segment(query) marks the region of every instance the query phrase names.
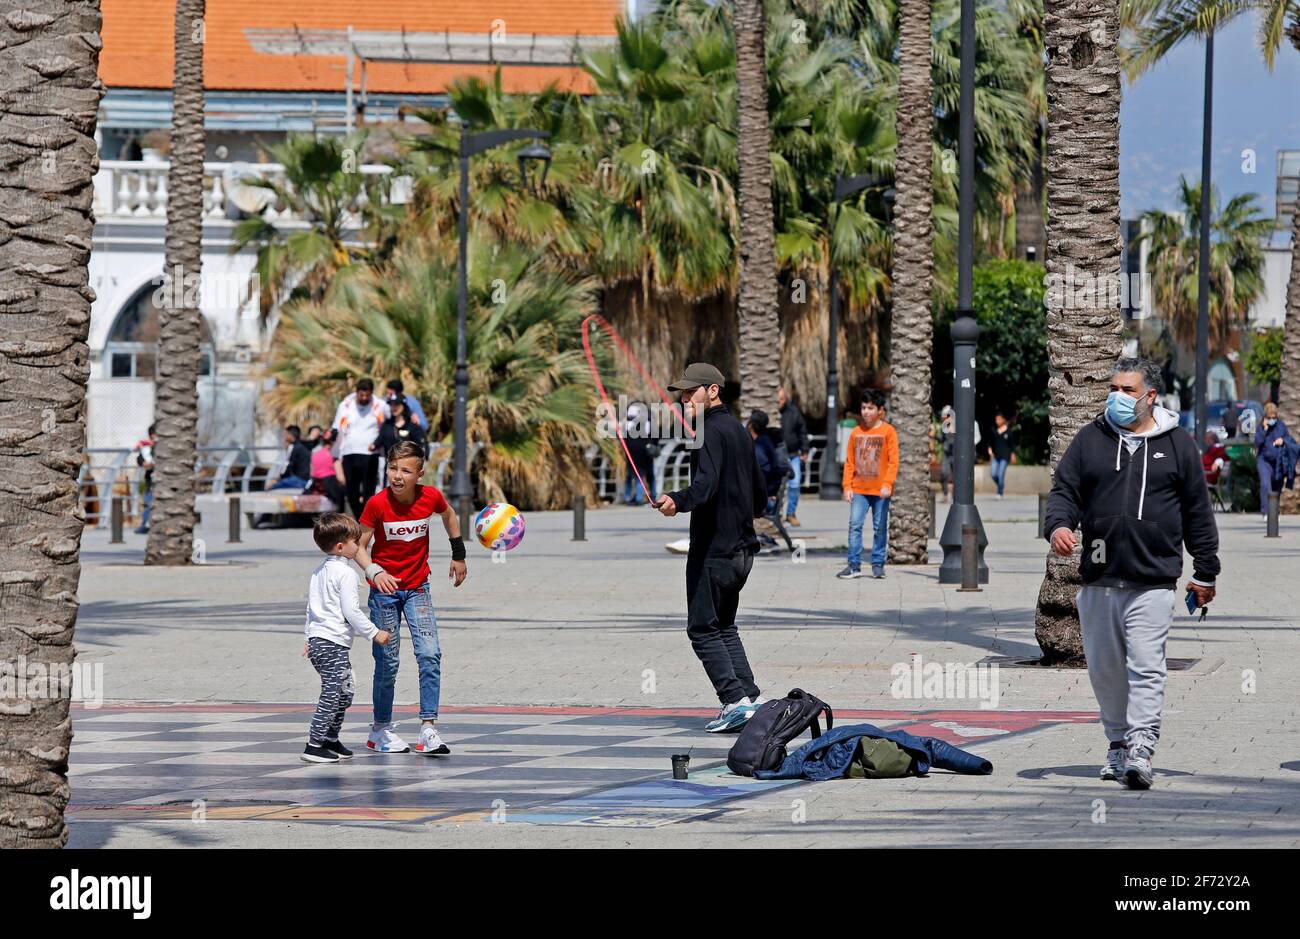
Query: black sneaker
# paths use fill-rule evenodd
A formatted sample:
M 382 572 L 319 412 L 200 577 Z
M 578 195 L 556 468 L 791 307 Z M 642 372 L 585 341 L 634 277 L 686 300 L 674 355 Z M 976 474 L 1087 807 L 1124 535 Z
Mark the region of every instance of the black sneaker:
M 308 743 L 300 757 L 301 761 L 316 763 L 335 763 L 339 761 L 340 757 L 336 752 L 328 749 L 324 746 L 314 746 Z
M 334 753 L 341 759 L 351 759 L 354 753 L 338 740 L 325 740 L 321 748 Z
M 851 566 L 846 567 L 835 576 L 839 579 L 846 579 L 859 578 L 864 576 L 860 568 Z
M 884 565 L 872 565 L 872 577 L 876 579 L 883 579 L 885 576 Z

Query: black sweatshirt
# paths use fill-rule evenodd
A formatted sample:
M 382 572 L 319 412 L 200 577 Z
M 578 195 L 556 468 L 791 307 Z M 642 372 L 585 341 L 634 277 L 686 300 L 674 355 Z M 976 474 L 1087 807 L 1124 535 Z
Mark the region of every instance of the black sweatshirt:
M 744 425 L 729 414 L 725 406 L 718 405 L 705 411 L 700 432 L 702 444 L 690 450 L 691 483 L 688 488 L 667 494 L 680 512 L 691 512 L 689 557 L 731 557 L 741 552 L 754 553 L 759 547 L 752 520 L 762 514 L 766 504 L 765 485 L 755 458 L 752 438 Z
M 1063 527 L 1073 531 L 1081 521 L 1083 534 L 1080 573 L 1084 583 L 1125 588 L 1175 587 L 1182 570 L 1184 542 L 1193 560 L 1193 578 L 1211 586 L 1220 570 L 1217 529 L 1199 453 L 1192 438 L 1177 423 L 1177 414 L 1157 408 L 1158 429 L 1145 437 L 1132 453 L 1104 414 L 1076 434 L 1056 468 L 1046 511 L 1044 538 Z

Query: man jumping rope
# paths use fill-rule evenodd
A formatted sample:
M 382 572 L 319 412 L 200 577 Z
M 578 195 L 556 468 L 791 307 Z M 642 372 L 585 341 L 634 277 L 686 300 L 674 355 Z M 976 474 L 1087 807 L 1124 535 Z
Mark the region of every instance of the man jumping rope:
M 704 728 L 713 733 L 739 730 L 763 702 L 735 624 L 739 599 L 759 546 L 752 519 L 763 514 L 766 502 L 765 485 L 755 459 L 753 441 L 745 426 L 729 414 L 719 397 L 725 377 L 712 364 L 689 364 L 680 380 L 668 386 L 668 391 L 680 394 L 687 420 L 696 420 L 702 440 L 690 453 L 691 486 L 662 496 L 652 504 L 667 518 L 682 512 L 691 512 L 687 575 L 688 635 L 722 704 L 720 714 Z

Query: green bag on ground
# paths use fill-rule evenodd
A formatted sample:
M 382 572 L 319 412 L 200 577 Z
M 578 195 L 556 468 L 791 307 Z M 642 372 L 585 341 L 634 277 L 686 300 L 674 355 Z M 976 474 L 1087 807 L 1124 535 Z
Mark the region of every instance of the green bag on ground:
M 847 773 L 847 778 L 897 778 L 911 775 L 913 759 L 908 752 L 892 741 L 881 738 L 864 737 L 859 738 L 859 743 Z

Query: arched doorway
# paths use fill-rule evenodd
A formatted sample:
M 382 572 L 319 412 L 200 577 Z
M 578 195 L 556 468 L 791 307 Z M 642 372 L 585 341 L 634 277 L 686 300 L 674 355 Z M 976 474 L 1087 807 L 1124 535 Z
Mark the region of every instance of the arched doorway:
M 153 302 L 158 289 L 157 284 L 145 284 L 117 313 L 102 351 L 100 371 L 90 382 L 88 409 L 88 447 L 92 449 L 115 449 L 129 447 L 142 438 L 154 418 L 155 386 L 158 368 L 161 309 Z M 222 400 L 213 337 L 205 317 L 200 316 L 200 356 L 198 388 L 198 437 L 200 446 L 209 444 L 214 433 L 216 403 Z
M 107 378 L 155 378 L 157 373 L 158 344 L 160 332 L 161 309 L 155 302 L 155 295 L 160 289 L 151 284 L 144 287 L 122 308 L 114 322 L 105 347 L 105 359 L 107 363 Z M 214 362 L 212 337 L 205 318 L 200 315 L 200 376 L 212 376 Z

